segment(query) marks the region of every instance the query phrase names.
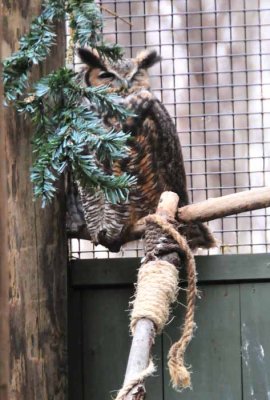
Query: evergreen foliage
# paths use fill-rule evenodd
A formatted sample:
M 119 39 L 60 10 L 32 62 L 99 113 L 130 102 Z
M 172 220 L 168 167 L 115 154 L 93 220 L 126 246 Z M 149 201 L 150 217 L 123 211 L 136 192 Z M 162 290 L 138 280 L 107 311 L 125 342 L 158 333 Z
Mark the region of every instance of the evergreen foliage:
M 60 176 L 69 166 L 72 170 L 75 178 L 91 190 L 102 190 L 108 200 L 116 203 L 127 199 L 129 189 L 135 182 L 134 178 L 126 174 L 118 176 L 106 172 L 104 165 L 111 166 L 113 161 L 123 159 L 128 151 L 126 143 L 130 136 L 123 132 L 109 131 L 104 127 L 100 116 L 102 112 L 115 116 L 121 120 L 133 114 L 120 105 L 118 95 L 109 93 L 107 87 L 83 87 L 75 73 L 64 67 L 39 80 L 33 87 L 29 88 L 29 74 L 33 65 L 38 64 L 45 60 L 55 42 L 55 22 L 64 19 L 68 13 L 71 27 L 74 31 L 74 42 L 82 46 L 86 45 L 97 49 L 100 55 L 115 60 L 120 59 L 122 50 L 119 46 L 106 44 L 102 38 L 102 17 L 98 7 L 93 0 L 44 0 L 41 15 L 33 20 L 28 34 L 21 38 L 19 44 L 19 50 L 4 61 L 4 69 L 3 76 L 6 101 L 15 105 L 19 112 L 29 115 L 35 127 L 35 132 L 33 140 L 33 150 L 35 154 L 35 161 L 31 171 L 31 179 L 34 185 L 34 197 L 41 197 L 43 207 L 53 198 L 56 191 L 56 183 Z M 90 108 L 89 102 L 96 106 Z

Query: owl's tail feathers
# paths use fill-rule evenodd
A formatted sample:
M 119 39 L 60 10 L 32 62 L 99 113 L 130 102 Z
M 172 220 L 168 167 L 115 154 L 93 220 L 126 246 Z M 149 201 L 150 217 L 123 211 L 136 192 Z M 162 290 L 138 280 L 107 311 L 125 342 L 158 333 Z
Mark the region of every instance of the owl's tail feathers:
M 196 222 L 181 226 L 179 229 L 181 234 L 183 234 L 186 238 L 189 245 L 192 250 L 195 250 L 200 247 L 200 248 L 204 248 L 208 249 L 217 246 L 217 243 L 213 235 L 208 227 L 204 224 L 200 222 Z

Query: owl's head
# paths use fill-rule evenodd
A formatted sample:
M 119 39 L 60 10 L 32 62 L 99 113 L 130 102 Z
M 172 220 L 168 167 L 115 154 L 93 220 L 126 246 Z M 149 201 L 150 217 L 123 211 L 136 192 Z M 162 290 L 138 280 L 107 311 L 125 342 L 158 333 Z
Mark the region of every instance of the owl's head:
M 161 58 L 155 50 L 146 50 L 139 53 L 135 58 L 129 59 L 123 59 L 117 62 L 113 63 L 99 57 L 96 53 L 84 48 L 79 48 L 78 53 L 83 63 L 86 64 L 85 81 L 88 86 L 100 86 L 105 85 L 110 87 L 114 91 L 128 94 L 138 90 L 141 88 L 148 89 L 150 88 L 150 83 L 148 73 L 148 69 L 161 60 Z

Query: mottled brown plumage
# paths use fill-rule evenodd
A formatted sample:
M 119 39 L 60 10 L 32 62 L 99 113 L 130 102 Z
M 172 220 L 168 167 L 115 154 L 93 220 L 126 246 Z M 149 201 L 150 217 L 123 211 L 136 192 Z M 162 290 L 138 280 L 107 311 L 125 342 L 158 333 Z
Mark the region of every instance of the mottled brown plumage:
M 79 55 L 86 66 L 84 75 L 86 84 L 95 86 L 106 85 L 121 95 L 124 105 L 135 113 L 136 117 L 128 118 L 122 125 L 114 119 L 109 119 L 104 116 L 104 124 L 109 127 L 130 132 L 132 137 L 129 143 L 130 150 L 126 158 L 113 164 L 112 172 L 118 175 L 124 172 L 134 175 L 137 179 L 137 186 L 130 191 L 128 202 L 121 204 L 111 204 L 105 201 L 103 194 L 99 193 L 94 195 L 79 187 L 87 227 L 93 242 L 101 244 L 113 251 L 118 251 L 122 244 L 126 242 L 128 233 L 139 219 L 155 211 L 161 193 L 166 190 L 174 191 L 180 196 L 181 206 L 189 203 L 186 185 L 185 169 L 179 139 L 174 125 L 171 118 L 162 103 L 152 94 L 147 69 L 161 60 L 154 50 L 141 52 L 135 59 L 125 59 L 117 63 L 110 64 L 86 49 L 79 49 Z M 214 240 L 207 227 L 202 224 L 197 223 L 183 229 L 192 248 L 214 246 Z

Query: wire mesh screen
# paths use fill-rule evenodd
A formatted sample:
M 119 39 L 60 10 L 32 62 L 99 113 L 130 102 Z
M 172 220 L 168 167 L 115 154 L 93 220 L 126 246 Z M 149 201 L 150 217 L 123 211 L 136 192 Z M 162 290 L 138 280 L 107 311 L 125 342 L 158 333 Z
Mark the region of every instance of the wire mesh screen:
M 126 56 L 131 57 L 144 48 L 156 48 L 163 58 L 162 63 L 152 68 L 151 72 L 153 92 L 165 105 L 175 122 L 182 146 L 184 156 L 191 202 L 195 202 L 253 188 L 267 186 L 270 179 L 270 9 L 269 0 L 171 0 L 119 1 L 103 0 L 101 4 L 105 21 L 104 35 L 107 40 L 120 43 L 125 49 Z M 266 252 L 270 250 L 270 211 L 262 209 L 213 221 L 209 224 L 221 247 L 211 250 L 211 253 L 249 253 Z M 110 254 L 99 246 L 95 249 L 89 242 L 73 240 L 72 245 L 73 255 L 83 257 L 103 257 L 120 256 Z M 119 255 L 123 256 L 140 256 L 143 252 L 142 242 L 127 245 Z

